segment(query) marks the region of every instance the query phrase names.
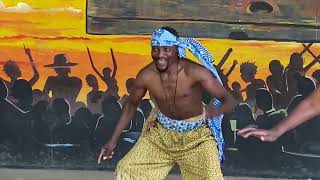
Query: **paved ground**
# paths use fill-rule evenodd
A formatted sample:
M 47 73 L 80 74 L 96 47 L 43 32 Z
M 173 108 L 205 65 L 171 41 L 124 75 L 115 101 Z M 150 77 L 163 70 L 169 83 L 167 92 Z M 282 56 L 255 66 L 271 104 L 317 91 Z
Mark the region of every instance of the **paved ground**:
M 76 170 L 62 170 L 34 169 L 7 169 L 4 168 L 0 169 L 0 180 L 110 180 L 114 179 L 114 173 L 109 171 L 98 171 Z M 265 179 L 267 178 L 260 178 L 256 177 L 252 178 L 246 177 L 225 177 L 225 180 L 260 180 Z M 182 178 L 178 175 L 168 175 L 170 176 L 166 179 L 169 180 L 181 180 Z M 277 179 L 280 180 L 286 180 L 284 179 Z M 272 179 L 273 180 L 276 178 L 272 178 Z

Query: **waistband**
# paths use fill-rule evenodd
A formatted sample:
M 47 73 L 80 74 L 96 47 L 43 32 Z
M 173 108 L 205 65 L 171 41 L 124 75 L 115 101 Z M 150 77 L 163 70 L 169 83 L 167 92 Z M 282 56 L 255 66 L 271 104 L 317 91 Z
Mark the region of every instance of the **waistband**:
M 184 120 L 180 120 L 172 119 L 163 114 L 162 112 L 158 111 L 157 114 L 157 118 L 159 123 L 167 129 L 168 129 L 179 132 L 186 132 L 190 131 L 207 124 L 207 122 L 205 118 L 205 111 L 203 111 L 203 113 L 201 115 L 190 118 Z

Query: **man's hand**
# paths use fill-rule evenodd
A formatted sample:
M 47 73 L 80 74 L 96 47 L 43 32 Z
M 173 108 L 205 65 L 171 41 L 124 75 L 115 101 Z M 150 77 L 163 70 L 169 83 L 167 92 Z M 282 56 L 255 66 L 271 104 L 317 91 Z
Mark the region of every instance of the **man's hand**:
M 258 138 L 262 141 L 269 142 L 273 142 L 277 140 L 281 134 L 276 131 L 277 130 L 272 129 L 268 130 L 253 128 L 245 128 L 238 131 L 238 135 L 242 136 L 243 138 L 247 138 L 251 136 L 257 137 Z
M 99 154 L 98 160 L 98 164 L 102 163 L 101 162 L 101 160 L 105 160 L 110 159 L 113 157 L 114 152 L 113 150 L 115 149 L 116 145 L 117 144 L 109 140 L 101 149 L 100 156 Z
M 205 105 L 205 113 L 206 119 L 212 118 L 217 116 L 221 114 L 215 106 L 211 104 L 207 105 Z

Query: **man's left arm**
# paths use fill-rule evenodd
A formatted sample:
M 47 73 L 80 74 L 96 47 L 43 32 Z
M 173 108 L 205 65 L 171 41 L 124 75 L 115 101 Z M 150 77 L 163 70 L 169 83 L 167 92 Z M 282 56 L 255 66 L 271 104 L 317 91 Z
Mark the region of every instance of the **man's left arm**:
M 197 77 L 203 88 L 212 96 L 216 98 L 221 101 L 221 106 L 217 108 L 212 107 L 211 105 L 210 108 L 206 108 L 206 111 L 207 117 L 213 117 L 222 114 L 232 112 L 232 111 L 236 105 L 236 101 L 233 97 L 223 86 L 218 80 L 216 80 L 208 70 L 201 67 L 202 68 L 197 69 L 198 73 L 195 73 L 199 76 Z

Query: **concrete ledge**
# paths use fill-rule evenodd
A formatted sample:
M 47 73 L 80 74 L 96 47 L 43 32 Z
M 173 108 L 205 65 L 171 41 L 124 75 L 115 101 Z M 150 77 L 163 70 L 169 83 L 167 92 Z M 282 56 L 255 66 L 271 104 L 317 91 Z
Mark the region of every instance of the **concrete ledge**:
M 3 168 L 1 169 L 0 170 L 0 179 L 3 180 L 90 180 L 103 180 L 101 179 L 110 180 L 115 179 L 114 176 L 114 172 L 110 171 L 99 171 L 77 170 L 73 170 L 39 169 L 7 169 Z M 225 180 L 260 180 L 265 179 L 267 178 L 249 177 L 225 177 Z M 181 180 L 182 178 L 178 175 L 169 175 L 167 179 L 168 180 Z M 285 179 L 277 179 L 280 180 L 287 180 Z

